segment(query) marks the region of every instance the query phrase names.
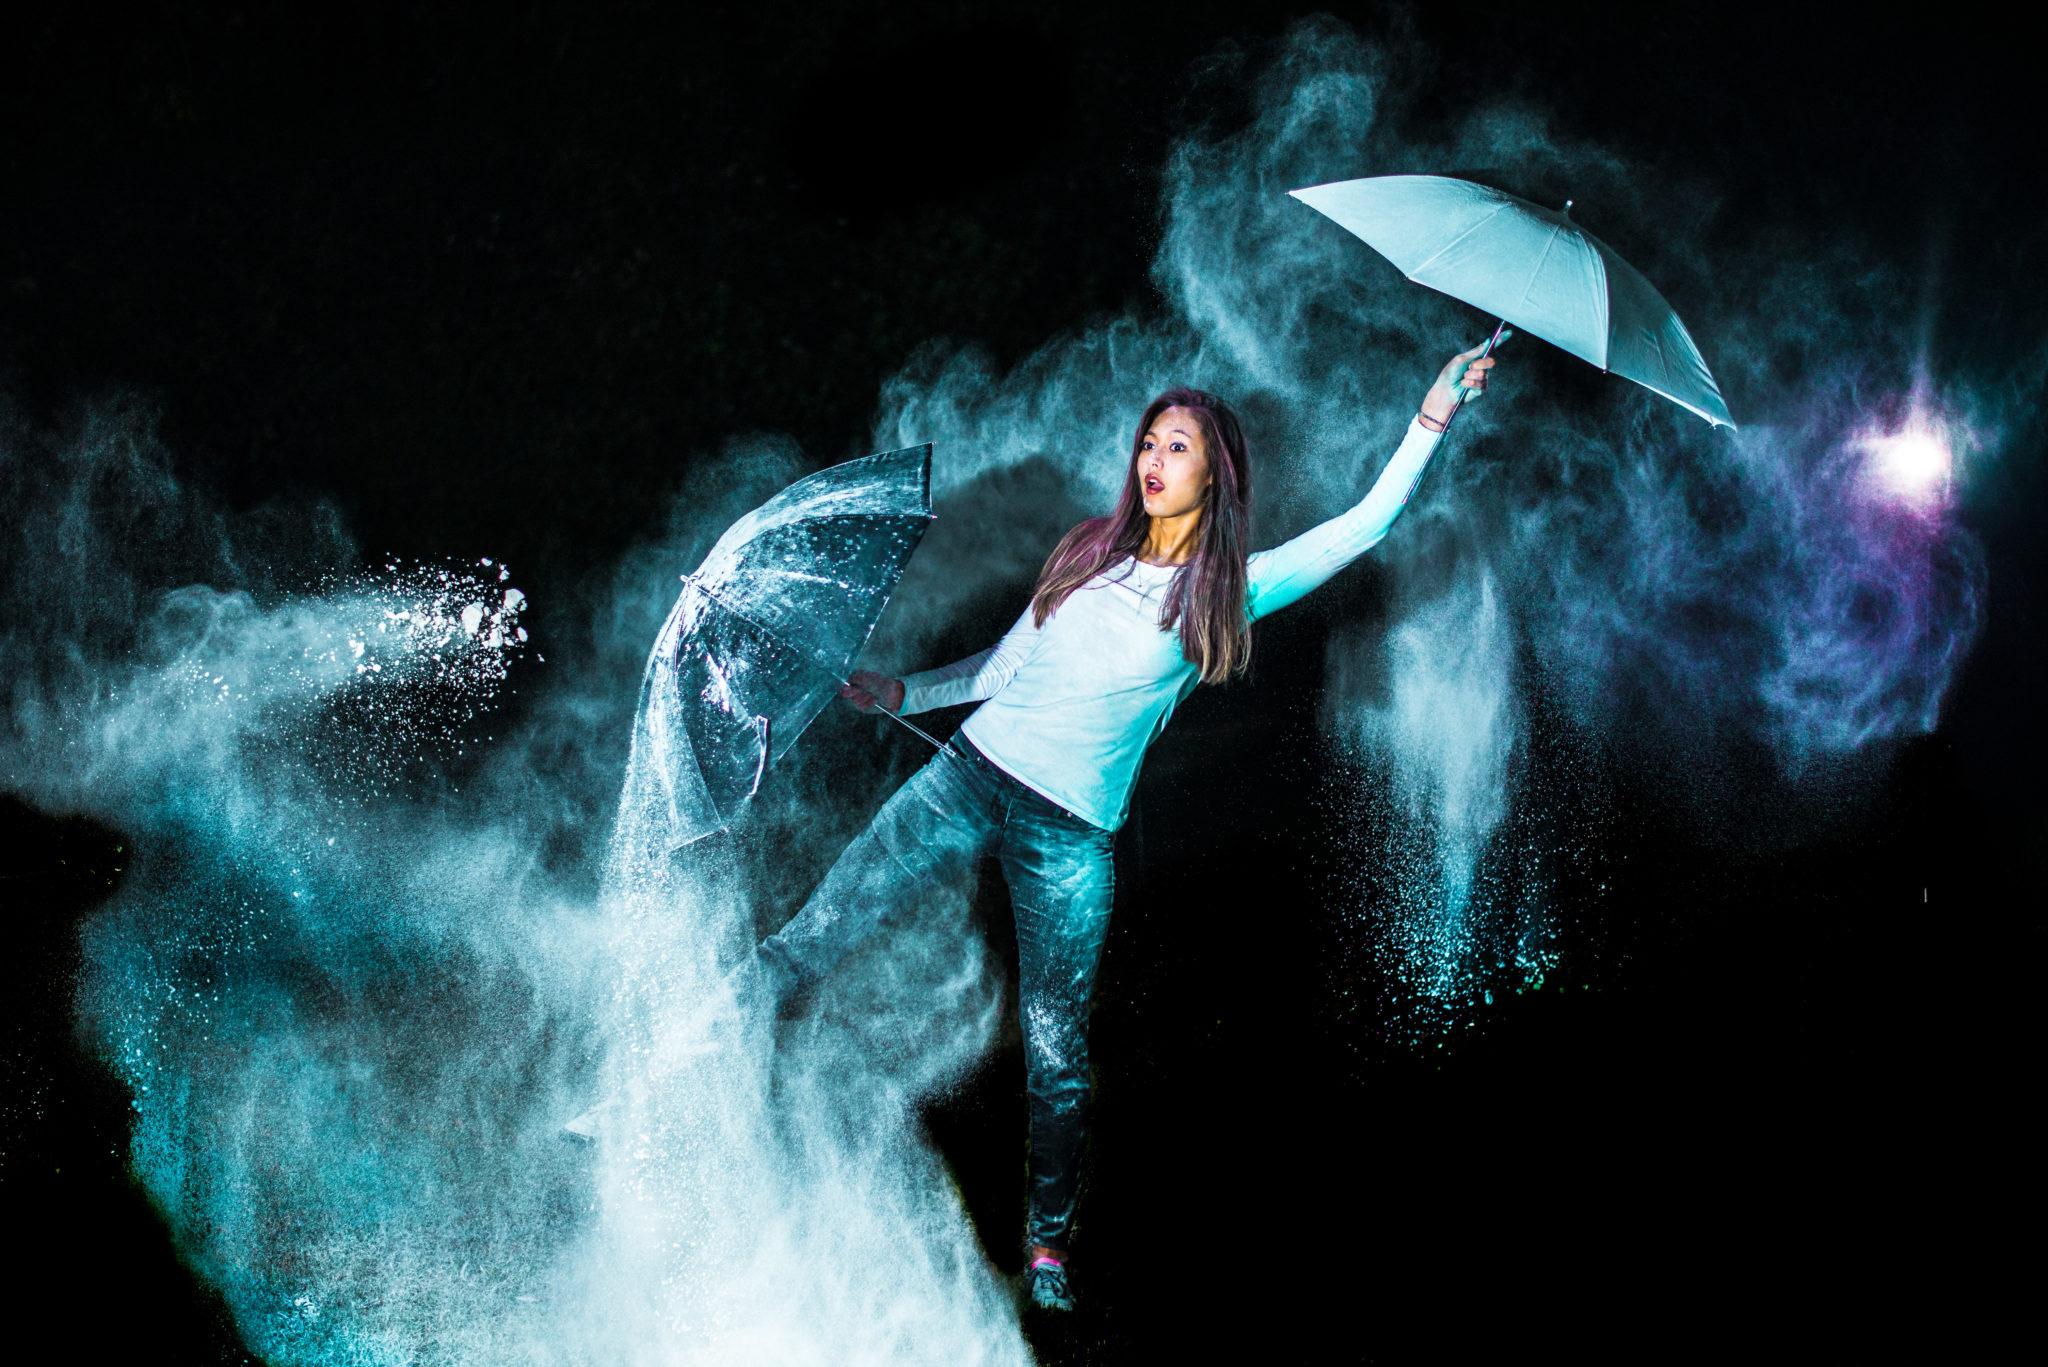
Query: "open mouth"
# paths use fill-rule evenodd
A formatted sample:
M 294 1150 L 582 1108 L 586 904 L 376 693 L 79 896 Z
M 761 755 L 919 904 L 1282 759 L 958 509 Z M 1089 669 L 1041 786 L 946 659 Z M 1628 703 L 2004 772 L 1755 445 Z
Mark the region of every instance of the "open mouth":
M 1153 476 L 1147 476 L 1144 481 L 1144 490 L 1149 495 L 1155 495 L 1163 491 L 1164 486 L 1162 481 Z

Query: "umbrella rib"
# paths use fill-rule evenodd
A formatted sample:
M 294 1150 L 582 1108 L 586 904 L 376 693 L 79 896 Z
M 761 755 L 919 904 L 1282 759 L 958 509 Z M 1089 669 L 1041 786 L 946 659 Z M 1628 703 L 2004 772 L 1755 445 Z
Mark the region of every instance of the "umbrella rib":
M 1563 230 L 1561 225 L 1553 225 L 1549 234 L 1546 238 L 1542 251 L 1530 269 L 1522 297 L 1524 303 L 1530 302 L 1534 289 L 1551 252 Z
M 812 653 L 793 645 L 781 635 L 726 601 L 693 575 L 684 575 L 683 580 L 716 605 L 765 635 L 783 645 L 811 665 L 843 685 L 849 683 L 837 670 Z M 882 713 L 937 748 L 944 748 L 943 744 L 919 727 L 885 708 L 881 708 Z
M 1427 258 L 1405 273 L 1411 280 L 1435 262 L 1452 248 L 1483 227 L 1494 217 L 1508 208 L 1508 204 L 1496 204 L 1490 212 L 1453 238 L 1446 242 Z

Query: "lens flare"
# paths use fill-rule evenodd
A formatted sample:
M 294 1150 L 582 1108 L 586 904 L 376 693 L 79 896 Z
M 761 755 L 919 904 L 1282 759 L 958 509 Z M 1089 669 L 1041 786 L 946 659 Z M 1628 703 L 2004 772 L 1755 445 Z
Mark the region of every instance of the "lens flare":
M 1902 428 L 1891 433 L 1871 433 L 1857 443 L 1866 460 L 1866 476 L 1871 485 L 1886 497 L 1918 507 L 1932 507 L 1945 502 L 1951 486 L 1954 462 L 1951 442 L 1943 424 L 1915 408 Z

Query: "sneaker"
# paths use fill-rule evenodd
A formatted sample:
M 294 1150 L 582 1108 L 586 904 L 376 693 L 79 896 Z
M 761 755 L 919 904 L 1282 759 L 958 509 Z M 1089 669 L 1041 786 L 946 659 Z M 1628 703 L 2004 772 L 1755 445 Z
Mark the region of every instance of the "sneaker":
M 1033 1262 L 1027 1274 L 1029 1303 L 1035 1309 L 1051 1311 L 1072 1312 L 1076 1306 L 1064 1264 L 1052 1258 L 1042 1257 Z

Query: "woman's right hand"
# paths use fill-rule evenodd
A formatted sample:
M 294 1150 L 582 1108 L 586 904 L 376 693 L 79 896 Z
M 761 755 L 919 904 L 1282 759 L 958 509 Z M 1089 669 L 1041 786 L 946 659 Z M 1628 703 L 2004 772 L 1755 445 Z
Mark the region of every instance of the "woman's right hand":
M 1454 356 L 1442 369 L 1427 394 L 1419 411 L 1440 427 L 1449 423 L 1461 402 L 1480 397 L 1485 390 L 1488 370 L 1497 364 L 1497 357 L 1485 355 L 1488 343 L 1482 342 L 1478 346 Z M 1512 331 L 1503 331 L 1501 341 L 1512 335 Z M 1466 394 L 1458 392 L 1461 385 Z
M 873 671 L 861 670 L 853 673 L 848 681 L 840 687 L 839 694 L 861 712 L 870 712 L 879 707 L 893 714 L 898 712 L 904 699 L 905 687 L 901 680 L 887 677 Z

